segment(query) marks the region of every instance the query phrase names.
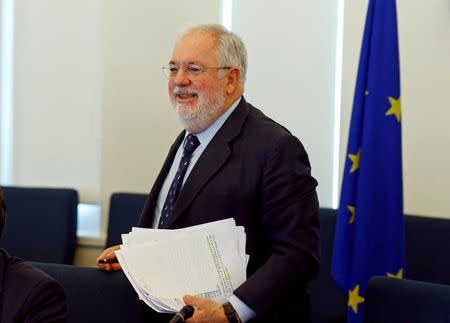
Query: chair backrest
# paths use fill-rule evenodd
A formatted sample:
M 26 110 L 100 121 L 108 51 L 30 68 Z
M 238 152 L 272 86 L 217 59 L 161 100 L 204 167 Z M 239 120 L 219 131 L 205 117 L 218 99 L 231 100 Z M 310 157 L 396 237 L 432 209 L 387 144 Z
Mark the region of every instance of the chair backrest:
M 450 246 L 449 242 L 450 232 L 450 219 L 436 218 L 417 216 L 405 216 L 405 223 L 406 245 L 406 255 L 407 265 L 405 277 L 409 279 L 450 285 Z
M 318 278 L 310 283 L 311 296 L 311 322 L 316 323 L 346 323 L 346 311 L 347 305 L 346 293 L 337 286 L 331 275 L 331 261 L 332 257 L 337 210 L 328 208 L 320 208 L 319 214 L 320 226 L 321 250 L 321 257 L 320 272 Z
M 69 264 L 73 263 L 76 246 L 77 213 L 78 201 L 78 192 L 72 189 L 46 188 L 3 187 L 7 209 L 6 227 L 0 242 L 0 246 L 8 250 L 10 254 L 20 257 L 26 260 Z
M 404 280 L 384 277 L 374 277 L 369 280 L 368 289 L 366 323 L 396 323 L 400 322 L 417 323 L 450 323 L 450 286 L 403 279 Z
M 113 193 L 111 196 L 109 208 L 109 217 L 107 237 L 106 245 L 107 247 L 119 244 L 121 244 L 121 234 L 130 232 L 133 226 L 137 225 L 141 213 L 148 194 L 132 193 Z
M 32 265 L 45 272 L 58 281 L 65 291 L 68 308 L 68 323 L 90 322 L 103 323 L 120 323 L 125 322 L 129 323 L 140 322 L 141 306 L 138 296 L 122 271 L 112 272 L 105 272 L 95 268 L 79 267 L 64 265 L 32 262 Z

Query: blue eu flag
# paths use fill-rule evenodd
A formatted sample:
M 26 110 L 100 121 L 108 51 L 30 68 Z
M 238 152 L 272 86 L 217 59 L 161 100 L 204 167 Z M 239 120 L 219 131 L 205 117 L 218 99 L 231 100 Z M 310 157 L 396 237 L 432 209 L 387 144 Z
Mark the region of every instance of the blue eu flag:
M 402 190 L 401 115 L 399 61 L 396 10 L 395 0 L 370 0 L 367 15 L 356 85 L 340 202 L 337 219 L 332 266 L 332 274 L 338 285 L 348 293 L 347 322 L 362 322 L 368 279 L 375 275 L 385 275 L 402 278 L 405 268 L 404 229 Z

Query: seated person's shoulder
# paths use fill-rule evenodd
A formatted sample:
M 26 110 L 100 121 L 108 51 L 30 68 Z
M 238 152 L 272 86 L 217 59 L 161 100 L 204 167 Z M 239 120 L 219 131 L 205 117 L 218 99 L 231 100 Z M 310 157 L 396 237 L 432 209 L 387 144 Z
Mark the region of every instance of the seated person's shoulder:
M 3 310 L 4 308 L 3 319 L 7 315 L 21 319 L 26 322 L 65 322 L 67 310 L 64 291 L 62 287 L 52 278 L 45 273 L 27 263 L 21 259 L 3 255 L 3 262 L 2 266 L 4 270 L 2 286 Z
M 40 290 L 45 287 L 51 288 L 58 292 L 61 292 L 64 296 L 64 292 L 61 286 L 52 278 L 45 273 L 31 265 L 19 258 L 11 257 L 8 265 L 8 269 L 5 274 L 5 284 L 14 284 L 17 291 L 29 291 L 35 288 Z

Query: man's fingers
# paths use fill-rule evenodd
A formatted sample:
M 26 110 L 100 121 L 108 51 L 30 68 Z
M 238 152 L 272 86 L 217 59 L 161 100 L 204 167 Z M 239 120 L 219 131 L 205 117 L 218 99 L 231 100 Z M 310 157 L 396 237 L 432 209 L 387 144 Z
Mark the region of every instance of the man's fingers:
M 204 300 L 202 298 L 191 295 L 186 295 L 182 297 L 184 298 L 183 299 L 184 303 L 190 305 L 197 306 L 201 305 L 201 304 Z
M 207 299 L 208 298 L 199 297 L 191 295 L 185 295 L 183 298 L 183 300 L 187 305 L 191 305 L 195 307 L 199 307 L 200 308 L 205 306 L 209 304 L 207 303 L 211 303 L 211 300 Z
M 98 260 L 105 259 L 114 259 L 116 258 L 115 253 L 115 251 L 120 249 L 120 245 L 116 245 L 108 248 L 103 251 L 98 258 Z
M 104 250 L 99 256 L 98 255 L 97 262 L 101 263 L 99 262 L 106 262 L 107 258 L 108 260 L 109 254 L 110 254 L 108 249 Z
M 115 271 L 122 270 L 121 266 L 119 262 L 115 262 L 113 263 L 97 263 L 97 265 L 101 270 L 108 271 Z
M 115 256 L 115 251 L 120 249 L 120 248 L 121 247 L 118 245 L 111 247 L 104 250 L 99 256 L 97 260 L 97 265 L 100 269 L 108 271 L 115 270 L 120 270 L 121 268 L 120 264 L 118 264 L 116 254 Z
M 184 322 L 188 323 L 224 323 L 228 322 L 228 320 L 221 305 L 209 299 L 202 297 L 198 297 L 190 295 L 185 295 L 182 300 L 187 304 L 193 306 L 195 310 L 193 316 L 189 319 Z

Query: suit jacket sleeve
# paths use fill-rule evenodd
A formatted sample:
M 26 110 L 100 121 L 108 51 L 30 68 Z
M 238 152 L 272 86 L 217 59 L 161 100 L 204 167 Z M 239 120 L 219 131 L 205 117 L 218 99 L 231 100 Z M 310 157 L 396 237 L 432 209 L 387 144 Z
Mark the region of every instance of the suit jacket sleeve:
M 67 309 L 65 301 L 65 296 L 64 291 L 60 285 L 54 280 L 45 278 L 36 284 L 30 292 L 23 306 L 23 313 L 25 313 L 25 318 L 24 323 L 61 323 L 66 322 Z
M 265 154 L 262 174 L 261 195 L 261 221 L 265 236 L 267 236 L 270 244 L 271 254 L 268 258 L 234 293 L 254 310 L 259 317 L 279 306 L 279 310 L 283 310 L 283 299 L 301 291 L 306 292 L 307 282 L 317 274 L 319 262 L 319 241 L 318 202 L 315 188 L 317 184 L 316 180 L 310 175 L 310 167 L 307 155 L 299 140 L 290 134 L 286 134 L 278 139 Z

